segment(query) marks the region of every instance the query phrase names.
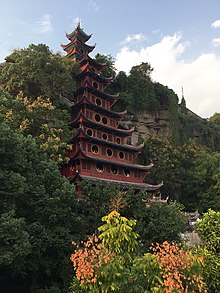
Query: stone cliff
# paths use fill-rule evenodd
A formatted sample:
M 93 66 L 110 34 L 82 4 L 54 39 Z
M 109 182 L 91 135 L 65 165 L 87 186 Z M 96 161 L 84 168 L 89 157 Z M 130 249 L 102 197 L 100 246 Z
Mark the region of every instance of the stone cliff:
M 154 113 L 145 113 L 147 112 L 133 113 L 129 112 L 125 117 L 125 118 L 121 123 L 121 125 L 128 129 L 133 127 L 136 129 L 135 130 L 132 135 L 131 142 L 134 145 L 138 144 L 144 140 L 148 139 L 149 138 L 161 138 L 161 139 L 170 137 L 171 135 L 170 120 L 170 114 L 168 109 L 163 109 L 165 110 L 158 111 Z

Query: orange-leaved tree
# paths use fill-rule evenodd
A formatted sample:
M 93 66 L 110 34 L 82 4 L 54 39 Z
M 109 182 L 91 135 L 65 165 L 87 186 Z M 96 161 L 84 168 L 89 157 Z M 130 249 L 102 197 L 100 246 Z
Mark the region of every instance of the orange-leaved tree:
M 155 256 L 149 253 L 141 257 L 138 253 L 138 234 L 133 231 L 136 221 L 122 217 L 117 211 L 113 211 L 101 219 L 105 223 L 97 229 L 101 232 L 98 238 L 94 236 L 80 246 L 77 246 L 75 251 L 71 256 L 71 260 L 73 264 L 76 275 L 71 286 L 71 292 L 133 292 L 143 292 L 150 288 L 153 289 L 149 292 L 156 292 L 157 285 L 159 284 L 159 266 Z
M 163 281 L 162 285 L 160 286 L 161 292 L 170 293 L 176 292 L 181 293 L 186 293 L 207 292 L 205 282 L 204 282 L 201 274 L 202 272 L 202 265 L 204 260 L 202 254 L 201 256 L 198 250 L 194 255 L 192 250 L 187 250 L 186 248 L 182 247 L 176 243 L 169 243 L 166 241 L 162 244 L 155 244 L 152 248 L 157 259 L 161 267 L 161 274 Z

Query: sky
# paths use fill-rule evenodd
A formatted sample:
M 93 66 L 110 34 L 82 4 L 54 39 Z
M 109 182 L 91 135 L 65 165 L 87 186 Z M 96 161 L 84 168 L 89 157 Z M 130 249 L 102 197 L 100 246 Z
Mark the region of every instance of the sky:
M 96 44 L 96 49 L 89 55 L 93 57 L 96 53 L 110 55 L 114 58 L 117 71 L 125 71 L 128 75 L 132 66 L 138 65 L 142 62 L 148 62 L 154 69 L 152 75 L 153 81 L 163 84 L 174 90 L 180 101 L 183 92 L 187 107 L 205 119 L 220 111 L 220 0 L 110 0 L 0 0 L 0 62 L 15 49 L 27 48 L 32 43 L 37 44 L 42 43 L 47 44 L 54 53 L 59 52 L 64 53 L 60 45 L 69 43 L 64 34 L 72 32 L 80 21 L 82 27 L 87 34 L 92 34 L 92 38 L 88 42 L 89 46 Z

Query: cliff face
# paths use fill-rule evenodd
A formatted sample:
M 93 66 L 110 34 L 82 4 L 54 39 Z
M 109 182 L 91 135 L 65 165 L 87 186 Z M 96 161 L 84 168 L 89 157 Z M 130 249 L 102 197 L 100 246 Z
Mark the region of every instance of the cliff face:
M 124 121 L 120 124 L 126 128 L 130 128 L 134 127 L 136 129 L 135 130 L 132 135 L 131 142 L 131 143 L 135 145 L 140 143 L 140 142 L 149 138 L 167 138 L 172 135 L 171 134 L 170 121 L 170 114 L 168 110 L 169 109 L 165 110 L 158 111 L 154 113 L 147 113 L 143 112 L 136 114 L 132 113 L 128 113 L 125 117 Z
M 167 139 L 172 137 L 177 144 L 183 144 L 187 142 L 190 138 L 196 140 L 200 144 L 208 147 L 214 151 L 220 151 L 220 127 L 214 125 L 206 120 L 208 119 L 203 119 L 185 107 L 184 112 L 181 107 L 178 106 L 177 113 L 173 113 L 166 109 L 154 112 L 148 112 L 130 113 L 126 114 L 125 119 L 121 123 L 122 126 L 128 129 L 133 128 L 135 129 L 132 135 L 130 143 L 136 145 L 150 138 L 154 138 Z

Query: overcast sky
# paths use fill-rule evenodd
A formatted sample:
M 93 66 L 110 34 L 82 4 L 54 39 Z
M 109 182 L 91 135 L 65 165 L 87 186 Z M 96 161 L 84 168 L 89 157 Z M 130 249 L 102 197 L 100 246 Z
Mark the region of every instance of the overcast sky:
M 70 33 L 76 26 L 79 21 L 85 32 L 93 35 L 89 42 L 90 45 L 97 44 L 94 53 L 109 54 L 114 57 L 117 70 L 122 70 L 128 73 L 132 66 L 148 61 L 154 69 L 152 76 L 153 80 L 161 83 L 173 89 L 181 100 L 181 90 L 183 86 L 187 107 L 199 115 L 205 118 L 212 116 L 216 112 L 220 112 L 220 0 L 115 0 L 34 0 L 0 0 L 0 63 L 15 48 L 24 48 L 33 43 L 46 43 L 53 52 L 62 51 L 60 44 L 66 44 L 65 32 Z

